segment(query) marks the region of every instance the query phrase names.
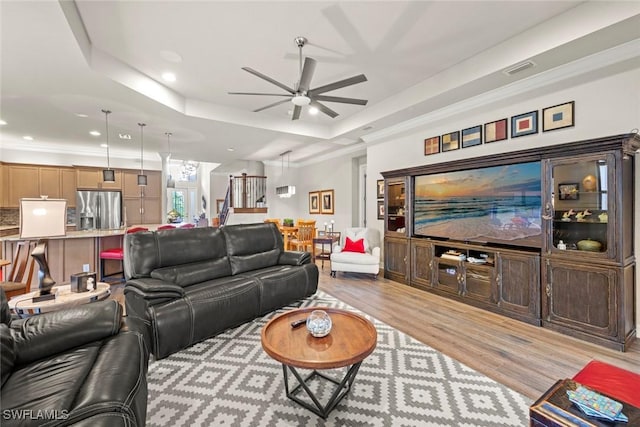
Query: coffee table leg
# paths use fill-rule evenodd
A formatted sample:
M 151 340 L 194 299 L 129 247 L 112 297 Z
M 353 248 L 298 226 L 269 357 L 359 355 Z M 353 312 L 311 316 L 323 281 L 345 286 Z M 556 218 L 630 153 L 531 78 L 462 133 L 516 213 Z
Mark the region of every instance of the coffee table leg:
M 287 397 L 326 420 L 331 411 L 346 395 L 350 390 L 356 375 L 362 362 L 359 362 L 349 367 L 343 379 L 338 381 L 315 370 L 303 379 L 294 367 L 283 364 L 285 388 Z M 334 383 L 338 386 L 325 406 L 323 406 L 308 386 L 307 383 L 317 376 Z M 315 407 L 295 396 L 302 388 L 313 402 Z M 298 382 L 297 386 L 290 390 L 288 380 L 288 369 L 295 376 Z

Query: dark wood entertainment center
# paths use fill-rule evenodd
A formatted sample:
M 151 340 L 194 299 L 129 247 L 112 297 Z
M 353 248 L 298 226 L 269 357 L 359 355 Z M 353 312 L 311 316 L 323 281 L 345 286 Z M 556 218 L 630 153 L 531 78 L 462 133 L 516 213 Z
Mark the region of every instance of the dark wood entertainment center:
M 604 346 L 622 351 L 635 339 L 635 284 L 634 229 L 634 157 L 640 146 L 640 135 L 624 134 L 495 155 L 384 172 L 385 184 L 385 227 L 384 250 L 385 277 L 427 291 L 455 299 L 532 324 L 545 327 Z M 492 243 L 459 241 L 417 235 L 413 228 L 414 181 L 416 176 L 513 164 L 541 161 L 542 211 L 539 225 L 542 232 L 540 248 Z

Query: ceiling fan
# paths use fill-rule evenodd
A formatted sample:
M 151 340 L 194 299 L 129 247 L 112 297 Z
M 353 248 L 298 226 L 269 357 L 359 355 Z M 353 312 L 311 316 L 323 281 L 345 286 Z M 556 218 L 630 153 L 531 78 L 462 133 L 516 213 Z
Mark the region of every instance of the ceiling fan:
M 299 49 L 300 78 L 293 89 L 249 67 L 243 67 L 242 69 L 279 87 L 288 92 L 287 94 L 265 93 L 235 92 L 229 92 L 229 94 L 236 95 L 281 96 L 288 98 L 257 109 L 252 111 L 257 112 L 291 101 L 294 105 L 292 120 L 296 120 L 300 117 L 302 106 L 311 105 L 326 114 L 332 118 L 338 117 L 338 113 L 318 101 L 333 102 L 360 105 L 366 105 L 368 100 L 323 95 L 324 93 L 367 81 L 366 75 L 362 74 L 312 89 L 310 89 L 310 85 L 316 66 L 316 60 L 306 56 L 303 66 L 302 57 L 302 49 L 308 40 L 303 37 L 296 37 L 294 40 Z

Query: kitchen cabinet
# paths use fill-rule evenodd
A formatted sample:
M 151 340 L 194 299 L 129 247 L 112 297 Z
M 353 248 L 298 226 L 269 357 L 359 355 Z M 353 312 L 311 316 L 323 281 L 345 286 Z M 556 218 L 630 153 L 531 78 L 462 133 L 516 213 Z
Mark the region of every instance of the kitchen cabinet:
M 9 191 L 7 207 L 19 207 L 21 198 L 36 198 L 40 196 L 39 179 L 39 170 L 38 166 L 17 165 L 8 165 L 8 183 Z
M 126 198 L 123 200 L 124 214 L 127 226 L 145 224 L 159 224 L 163 222 L 160 208 L 161 202 L 159 198 Z
M 114 170 L 115 174 L 115 183 L 108 183 L 103 181 L 102 169 L 96 168 L 77 168 L 77 187 L 81 189 L 113 189 L 117 190 L 122 188 L 122 174 L 120 170 Z
M 77 176 L 76 171 L 71 168 L 61 168 L 60 171 L 60 197 L 67 200 L 67 207 L 74 208 L 76 205 Z

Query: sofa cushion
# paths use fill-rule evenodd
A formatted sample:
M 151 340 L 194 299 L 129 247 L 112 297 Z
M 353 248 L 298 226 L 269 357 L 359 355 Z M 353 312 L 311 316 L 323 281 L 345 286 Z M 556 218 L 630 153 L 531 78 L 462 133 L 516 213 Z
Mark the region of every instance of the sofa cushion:
M 365 253 L 364 244 L 364 238 L 353 241 L 348 237 L 346 237 L 345 242 L 344 248 L 341 250 L 344 252 L 348 252 Z
M 197 283 L 231 275 L 231 268 L 227 257 L 217 259 L 167 267 L 156 269 L 151 272 L 151 277 L 173 283 L 183 287 Z
M 371 242 L 367 232 L 367 228 L 347 228 L 345 231 L 345 243 L 347 238 L 348 238 L 354 242 L 358 240 L 363 239 L 364 252 L 370 253 L 372 248 L 372 242 Z
M 226 226 L 221 229 L 225 236 L 225 241 L 233 275 L 248 271 L 264 268 L 278 264 L 279 257 L 283 249 L 283 241 L 282 236 L 276 225 L 272 223 L 260 223 L 256 224 L 243 224 Z
M 379 265 L 379 258 L 367 253 L 346 252 L 335 252 L 331 254 L 331 262 L 342 263 L 354 264 L 367 265 Z
M 9 328 L 6 324 L 0 323 L 0 365 L 1 381 L 0 385 L 3 385 L 9 377 L 13 369 L 15 358 L 15 351 L 14 342 Z

